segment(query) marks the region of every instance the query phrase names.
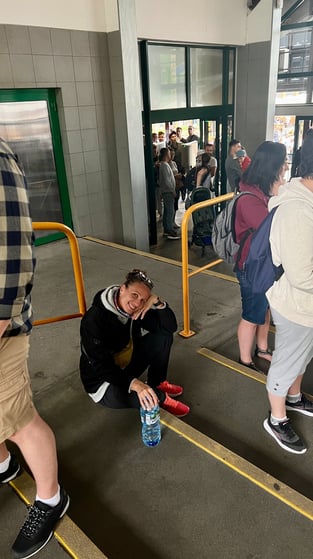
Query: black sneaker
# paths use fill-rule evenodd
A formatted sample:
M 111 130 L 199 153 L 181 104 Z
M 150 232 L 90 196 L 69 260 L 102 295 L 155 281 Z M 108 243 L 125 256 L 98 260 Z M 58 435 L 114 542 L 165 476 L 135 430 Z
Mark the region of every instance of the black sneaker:
M 290 403 L 287 399 L 286 404 L 286 409 L 296 411 L 305 415 L 312 416 L 313 416 L 313 401 L 310 400 L 306 398 L 306 396 L 302 394 L 301 399 L 295 403 Z
M 179 240 L 181 238 L 179 234 L 174 230 L 169 232 L 167 237 L 169 241 L 170 240 Z
M 57 506 L 53 507 L 39 501 L 35 501 L 35 503 L 29 507 L 29 512 L 27 517 L 12 547 L 13 555 L 14 559 L 26 559 L 34 555 L 44 547 L 48 543 L 52 536 L 56 525 L 59 520 L 65 513 L 69 505 L 70 500 L 63 488 L 61 488 L 60 497 L 60 502 Z
M 277 425 L 273 425 L 270 420 L 270 415 L 263 423 L 264 428 L 276 441 L 280 446 L 289 452 L 297 454 L 302 454 L 306 452 L 307 448 L 303 442 L 294 430 L 289 419 L 281 422 Z
M 0 483 L 4 484 L 16 478 L 17 476 L 20 471 L 21 467 L 16 458 L 14 455 L 11 455 L 11 459 L 10 460 L 8 469 L 4 472 L 0 474 Z

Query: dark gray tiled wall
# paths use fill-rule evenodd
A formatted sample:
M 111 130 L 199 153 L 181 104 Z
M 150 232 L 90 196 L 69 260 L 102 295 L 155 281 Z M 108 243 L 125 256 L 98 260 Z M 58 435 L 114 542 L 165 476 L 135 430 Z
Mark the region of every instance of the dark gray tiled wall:
M 57 98 L 66 170 L 75 232 L 79 236 L 89 234 L 110 240 L 122 241 L 122 234 L 119 199 L 116 193 L 116 148 L 114 132 L 110 70 L 107 42 L 107 34 L 79 31 L 10 25 L 0 25 L 0 88 L 57 88 Z

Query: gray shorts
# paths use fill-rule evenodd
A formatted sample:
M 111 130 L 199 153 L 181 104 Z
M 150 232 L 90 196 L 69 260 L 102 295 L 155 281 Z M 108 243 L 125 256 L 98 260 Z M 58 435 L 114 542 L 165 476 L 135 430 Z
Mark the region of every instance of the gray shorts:
M 278 396 L 286 396 L 289 389 L 298 376 L 302 375 L 305 371 L 307 366 L 313 357 L 313 328 L 300 325 L 290 321 L 282 316 L 275 310 L 271 309 L 272 316 L 276 327 L 275 348 L 271 364 L 269 369 L 266 386 L 269 393 Z

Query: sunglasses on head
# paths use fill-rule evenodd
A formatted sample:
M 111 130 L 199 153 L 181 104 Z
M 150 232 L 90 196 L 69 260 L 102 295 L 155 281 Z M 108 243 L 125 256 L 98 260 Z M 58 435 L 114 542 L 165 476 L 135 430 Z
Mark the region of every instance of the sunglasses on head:
M 155 286 L 154 285 L 152 281 L 143 271 L 135 269 L 131 272 L 132 276 L 141 281 L 145 284 L 151 289 Z

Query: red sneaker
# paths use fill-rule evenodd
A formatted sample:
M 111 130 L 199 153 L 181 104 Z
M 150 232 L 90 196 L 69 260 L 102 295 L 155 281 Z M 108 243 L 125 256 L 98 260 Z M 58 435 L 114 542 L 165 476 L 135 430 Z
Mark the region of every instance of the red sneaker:
M 181 402 L 175 400 L 168 395 L 166 395 L 166 397 L 164 401 L 161 405 L 161 407 L 170 413 L 177 417 L 182 417 L 188 414 L 190 410 L 189 406 L 188 406 Z
M 156 387 L 160 390 L 167 393 L 169 395 L 173 397 L 175 397 L 180 396 L 183 392 L 183 387 L 178 385 L 172 384 L 165 380 L 158 386 Z

